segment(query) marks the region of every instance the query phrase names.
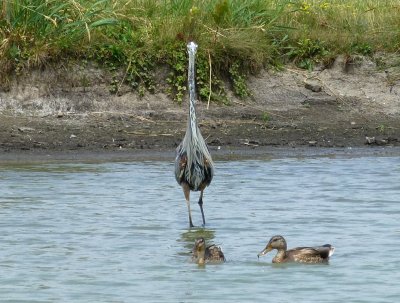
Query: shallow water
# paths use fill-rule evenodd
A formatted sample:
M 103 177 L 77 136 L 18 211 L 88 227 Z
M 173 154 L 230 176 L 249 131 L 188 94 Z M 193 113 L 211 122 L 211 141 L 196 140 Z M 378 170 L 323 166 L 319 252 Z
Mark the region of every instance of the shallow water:
M 205 192 L 204 203 L 207 227 L 188 230 L 187 211 L 182 191 L 174 181 L 172 162 L 118 162 L 86 163 L 70 162 L 2 165 L 0 172 L 0 301 L 6 302 L 210 302 L 214 300 L 228 302 L 396 302 L 400 297 L 400 266 L 398 250 L 400 246 L 400 157 L 349 157 L 312 157 L 216 162 L 216 174 L 212 184 Z M 257 253 L 263 249 L 268 239 L 277 233 L 286 236 L 289 247 L 330 243 L 337 248 L 328 265 L 271 265 L 272 253 L 257 261 Z M 225 264 L 200 267 L 190 262 L 190 252 L 194 239 L 203 235 L 208 241 L 222 246 L 227 259 Z M 194 193 L 192 207 L 194 224 L 201 224 L 201 217 L 196 201 L 199 193 Z

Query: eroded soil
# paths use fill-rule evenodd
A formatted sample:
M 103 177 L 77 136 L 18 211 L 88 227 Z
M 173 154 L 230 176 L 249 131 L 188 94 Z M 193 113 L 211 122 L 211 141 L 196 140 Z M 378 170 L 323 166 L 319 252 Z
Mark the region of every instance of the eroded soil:
M 211 149 L 219 149 L 241 147 L 255 148 L 262 146 L 360 147 L 368 145 L 400 146 L 400 81 L 396 69 L 380 70 L 368 60 L 363 60 L 349 67 L 343 58 L 338 58 L 332 68 L 308 72 L 289 67 L 281 72 L 264 71 L 255 77 L 249 78 L 249 86 L 254 96 L 248 100 L 239 100 L 231 97 L 231 106 L 212 104 L 208 110 L 206 103 L 198 102 L 198 112 L 200 129 Z M 7 153 L 24 150 L 39 151 L 138 149 L 173 149 L 182 139 L 186 130 L 187 104 L 178 105 L 162 93 L 164 84 L 160 81 L 156 94 L 149 94 L 141 98 L 127 88 L 121 87 L 118 95 L 109 94 L 109 74 L 94 67 L 72 66 L 66 69 L 55 67 L 33 72 L 26 76 L 13 80 L 7 90 L 0 92 L 0 152 Z

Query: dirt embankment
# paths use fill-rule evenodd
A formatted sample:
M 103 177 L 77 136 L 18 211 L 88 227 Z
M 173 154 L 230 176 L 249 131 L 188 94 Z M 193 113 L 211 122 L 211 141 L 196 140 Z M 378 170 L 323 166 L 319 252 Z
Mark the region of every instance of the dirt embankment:
M 363 59 L 350 63 L 339 57 L 331 68 L 309 72 L 289 67 L 281 72 L 264 71 L 257 76 L 249 79 L 249 86 L 253 94 L 251 99 L 243 101 L 231 97 L 231 106 L 211 104 L 209 110 L 203 102 L 198 104 L 199 125 L 203 134 L 211 148 L 273 146 L 291 146 L 352 147 L 368 145 L 400 145 L 400 74 L 395 67 L 380 71 L 372 61 Z M 164 86 L 161 80 L 156 93 L 147 95 L 141 98 L 126 87 L 121 87 L 118 95 L 109 94 L 110 75 L 105 71 L 94 67 L 82 67 L 72 64 L 66 68 L 61 66 L 33 71 L 28 75 L 14 79 L 6 91 L 0 91 L 0 151 L 5 152 L 20 150 L 52 150 L 149 149 L 172 149 L 181 141 L 186 128 L 187 104 L 179 106 L 161 92 Z

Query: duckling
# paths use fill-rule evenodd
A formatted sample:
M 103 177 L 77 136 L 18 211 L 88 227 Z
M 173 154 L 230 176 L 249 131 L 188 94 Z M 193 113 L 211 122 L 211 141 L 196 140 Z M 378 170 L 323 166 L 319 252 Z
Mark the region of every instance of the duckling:
M 195 244 L 193 250 L 192 260 L 200 265 L 204 265 L 206 263 L 218 263 L 225 262 L 225 258 L 221 248 L 215 245 L 211 245 L 207 247 L 206 247 L 204 238 L 199 238 L 195 240 Z
M 263 251 L 258 254 L 258 257 L 262 256 L 275 248 L 278 252 L 271 262 L 276 263 L 294 262 L 303 263 L 308 263 L 312 264 L 319 263 L 327 263 L 330 257 L 333 253 L 335 248 L 332 245 L 328 244 L 316 247 L 299 247 L 287 250 L 287 244 L 284 238 L 280 235 L 276 235 L 271 238 Z

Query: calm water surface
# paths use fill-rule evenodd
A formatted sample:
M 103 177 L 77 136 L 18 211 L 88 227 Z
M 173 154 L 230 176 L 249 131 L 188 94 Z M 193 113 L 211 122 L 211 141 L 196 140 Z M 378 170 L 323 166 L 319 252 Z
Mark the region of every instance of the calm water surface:
M 315 157 L 216 162 L 216 175 L 211 186 L 206 190 L 204 198 L 207 227 L 188 230 L 187 211 L 182 191 L 173 178 L 173 162 L 53 163 L 2 165 L 0 171 L 0 302 L 7 302 L 294 302 L 397 302 L 400 298 L 400 157 Z M 289 247 L 330 243 L 337 247 L 329 265 L 271 265 L 272 253 L 257 261 L 257 253 L 263 248 L 270 237 L 279 233 L 286 237 Z M 190 262 L 190 252 L 194 239 L 204 235 L 208 241 L 221 245 L 227 258 L 226 264 L 200 267 Z M 194 224 L 201 224 L 201 217 L 196 201 L 199 196 L 195 192 L 192 204 Z

